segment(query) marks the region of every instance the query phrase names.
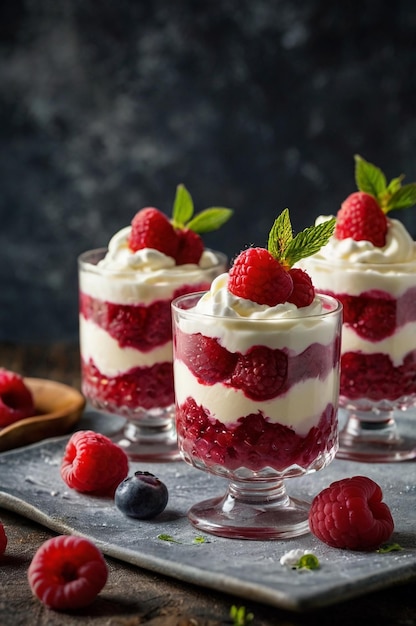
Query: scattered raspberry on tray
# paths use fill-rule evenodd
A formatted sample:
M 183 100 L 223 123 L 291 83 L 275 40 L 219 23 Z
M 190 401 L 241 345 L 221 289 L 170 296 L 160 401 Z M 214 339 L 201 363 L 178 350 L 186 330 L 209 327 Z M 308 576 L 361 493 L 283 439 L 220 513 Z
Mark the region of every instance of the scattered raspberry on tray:
M 363 476 L 357 476 L 333 482 L 330 486 L 319 493 L 312 502 L 309 515 L 309 523 L 311 531 L 317 538 L 333 547 L 354 550 L 370 551 L 376 549 L 382 544 L 388 541 L 394 529 L 394 522 L 389 507 L 382 500 L 382 491 L 379 485 L 370 478 Z
M 0 557 L 3 555 L 6 549 L 7 543 L 7 536 L 3 525 L 0 521 Z
M 113 496 L 116 488 L 119 484 L 128 475 L 128 458 L 123 449 L 104 435 L 93 431 L 86 430 L 77 432 L 72 435 L 66 446 L 61 465 L 61 477 L 68 486 L 80 492 L 101 495 Z
M 34 416 L 36 411 L 32 393 L 20 375 L 0 367 L 0 427 L 5 427 L 19 420 Z
M 90 541 L 84 538 L 62 535 L 50 539 L 43 543 L 34 555 L 28 570 L 28 580 L 32 591 L 47 608 L 58 610 L 76 609 L 90 605 L 106 583 L 108 575 L 108 569 L 102 554 L 98 548 Z

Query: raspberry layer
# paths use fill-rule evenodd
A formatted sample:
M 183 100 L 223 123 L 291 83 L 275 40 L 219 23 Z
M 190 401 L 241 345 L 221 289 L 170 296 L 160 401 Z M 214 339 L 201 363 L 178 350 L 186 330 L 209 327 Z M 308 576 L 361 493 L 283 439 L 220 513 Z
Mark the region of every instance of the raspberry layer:
M 339 294 L 329 293 L 339 299 L 343 305 L 344 320 L 342 346 L 340 393 L 342 398 L 355 399 L 364 398 L 375 401 L 387 400 L 393 401 L 416 394 L 416 287 L 408 289 L 401 297 L 395 299 L 385 292 L 370 290 L 363 293 L 359 296 L 350 296 L 344 293 Z
M 184 454 L 195 461 L 199 461 L 208 467 L 220 466 L 232 471 L 243 467 L 253 471 L 260 471 L 268 467 L 282 473 L 291 467 L 299 467 L 307 470 L 320 455 L 331 454 L 336 444 L 337 430 L 336 409 L 329 403 L 319 418 L 316 426 L 312 427 L 304 437 L 299 436 L 290 428 L 278 423 L 270 423 L 261 411 L 243 416 L 235 423 L 227 426 L 210 415 L 205 408 L 197 404 L 192 397 L 188 397 L 185 402 L 177 407 L 177 427 L 180 444 Z
M 82 390 L 86 397 L 94 400 L 97 405 L 117 414 L 123 406 L 123 412 L 133 412 L 141 408 L 148 410 L 154 408 L 170 406 L 174 401 L 172 361 L 156 364 L 151 367 L 136 367 L 116 376 L 108 377 L 97 369 L 93 361 L 86 362 L 82 359 L 81 363 L 82 371 Z
M 175 290 L 172 296 L 165 300 L 159 299 L 147 304 L 120 304 L 100 300 L 80 291 L 80 342 L 82 362 L 82 377 L 83 393 L 97 405 L 117 414 L 122 406 L 124 412 L 134 411 L 141 408 L 146 410 L 170 406 L 174 402 L 171 307 L 171 298 L 196 290 L 203 290 L 209 288 L 209 283 L 203 282 L 196 285 L 185 285 Z

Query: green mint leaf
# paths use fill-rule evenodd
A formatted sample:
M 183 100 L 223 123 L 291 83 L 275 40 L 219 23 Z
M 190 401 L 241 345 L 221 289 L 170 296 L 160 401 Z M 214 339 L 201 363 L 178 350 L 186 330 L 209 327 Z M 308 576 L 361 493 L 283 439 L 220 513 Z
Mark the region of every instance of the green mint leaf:
M 318 558 L 313 554 L 306 554 L 301 557 L 296 565 L 296 569 L 303 569 L 314 570 L 319 569 L 320 565 Z
M 408 208 L 416 204 L 416 183 L 410 183 L 402 186 L 393 193 L 388 200 L 384 210 L 387 212 L 394 209 L 401 209 Z
M 211 207 L 202 211 L 196 215 L 189 221 L 186 224 L 186 228 L 190 229 L 199 234 L 216 230 L 221 227 L 224 223 L 228 221 L 233 213 L 233 210 L 225 207 Z
M 404 549 L 397 543 L 392 543 L 390 544 L 385 544 L 380 547 L 377 551 L 379 553 L 387 553 L 395 551 L 400 551 Z
M 287 247 L 284 260 L 290 268 L 301 259 L 314 254 L 320 250 L 328 242 L 334 231 L 336 220 L 334 217 L 318 225 L 312 226 L 304 230 L 296 235 Z
M 360 191 L 373 195 L 377 200 L 386 192 L 387 186 L 386 178 L 382 170 L 373 164 L 368 162 L 358 155 L 355 155 L 355 179 L 357 187 Z
M 176 543 L 180 544 L 181 542 L 177 540 L 172 536 L 168 534 L 159 534 L 157 537 L 157 539 L 168 542 Z
M 401 188 L 401 184 L 403 179 L 404 179 L 404 175 L 399 176 L 401 177 L 397 177 L 391 180 L 388 185 L 386 190 L 388 195 L 390 196 L 392 195 Z
M 177 187 L 172 212 L 172 223 L 175 228 L 181 228 L 192 218 L 194 211 L 193 201 L 191 195 L 183 184 L 179 184 Z
M 252 622 L 254 618 L 254 614 L 250 612 L 247 612 L 245 606 L 237 607 L 236 605 L 232 605 L 230 609 L 230 617 L 232 620 L 234 626 L 245 626 L 251 622 Z
M 288 209 L 286 207 L 276 219 L 270 231 L 268 241 L 268 250 L 273 257 L 278 261 L 286 259 L 286 251 L 293 238 L 293 232 Z

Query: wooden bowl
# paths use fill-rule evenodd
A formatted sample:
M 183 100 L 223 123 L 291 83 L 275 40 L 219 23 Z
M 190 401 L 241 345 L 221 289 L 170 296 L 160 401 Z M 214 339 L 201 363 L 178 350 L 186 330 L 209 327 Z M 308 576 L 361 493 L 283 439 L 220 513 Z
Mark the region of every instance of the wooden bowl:
M 0 429 L 0 452 L 30 444 L 49 437 L 64 435 L 79 421 L 85 406 L 85 399 L 81 393 L 74 388 L 61 383 L 45 379 L 31 378 L 25 378 L 24 382 L 32 391 L 37 415 L 19 421 Z

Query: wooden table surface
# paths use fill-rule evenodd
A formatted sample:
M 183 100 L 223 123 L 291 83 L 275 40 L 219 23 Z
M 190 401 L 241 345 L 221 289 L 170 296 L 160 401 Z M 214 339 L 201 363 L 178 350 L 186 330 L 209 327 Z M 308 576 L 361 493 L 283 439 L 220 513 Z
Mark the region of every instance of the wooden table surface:
M 68 613 L 59 613 L 46 609 L 31 593 L 27 580 L 27 569 L 34 553 L 45 540 L 54 535 L 51 531 L 11 512 L 0 509 L 0 519 L 4 525 L 8 536 L 8 546 L 5 554 L 0 560 L 0 626 L 71 626 L 75 624 L 113 626 L 136 626 L 144 624 L 151 626 L 212 626 L 232 624 L 229 615 L 230 607 L 244 605 L 255 616 L 251 624 L 257 626 L 350 626 L 356 623 L 373 623 L 379 626 L 416 626 L 415 582 L 393 587 L 312 612 L 298 614 L 248 602 L 239 598 L 186 584 L 106 557 L 109 569 L 108 582 L 92 605 L 84 610 Z M 80 388 L 79 354 L 77 345 L 56 344 L 52 345 L 16 345 L 0 342 L 0 366 L 17 372 L 25 376 L 56 380 Z

